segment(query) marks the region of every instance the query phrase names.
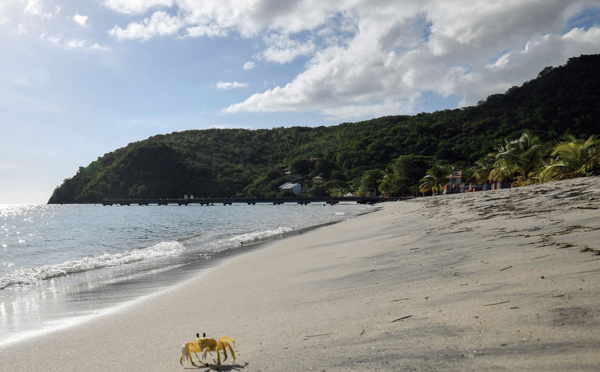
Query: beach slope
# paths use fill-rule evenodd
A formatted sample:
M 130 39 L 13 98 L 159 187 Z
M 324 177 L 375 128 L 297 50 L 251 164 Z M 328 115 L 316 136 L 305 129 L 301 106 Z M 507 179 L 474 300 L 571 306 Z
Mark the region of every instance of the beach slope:
M 194 340 L 197 332 L 216 338 L 227 335 L 236 341 L 236 361 L 230 357 L 220 366 L 222 371 L 516 371 L 597 371 L 600 367 L 600 305 L 600 178 L 590 177 L 514 189 L 421 198 L 417 200 L 383 204 L 379 211 L 337 224 L 296 235 L 229 260 L 181 286 L 75 327 L 39 337 L 35 342 L 17 344 L 1 349 L 2 370 L 45 371 L 150 371 L 215 370 L 213 358 L 208 356 L 209 366 L 179 365 L 180 349 L 184 342 Z

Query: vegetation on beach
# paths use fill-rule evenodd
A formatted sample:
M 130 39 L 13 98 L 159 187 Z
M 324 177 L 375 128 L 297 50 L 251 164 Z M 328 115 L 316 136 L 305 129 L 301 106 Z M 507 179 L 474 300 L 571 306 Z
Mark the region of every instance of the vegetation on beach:
M 421 189 L 434 191 L 439 190 L 439 177 L 453 166 L 467 174 L 470 168 L 480 181 L 498 180 L 526 184 L 592 173 L 598 164 L 585 153 L 597 151 L 598 119 L 600 115 L 600 54 L 571 58 L 565 66 L 545 68 L 535 79 L 510 89 L 504 94 L 494 94 L 472 107 L 406 116 L 389 116 L 356 123 L 345 123 L 334 126 L 277 128 L 256 130 L 236 129 L 192 130 L 151 137 L 106 154 L 85 167 L 80 167 L 77 173 L 55 189 L 48 203 L 82 203 L 99 202 L 106 198 L 169 198 L 192 194 L 199 197 L 272 196 L 279 194 L 278 186 L 289 181 L 302 183 L 310 195 L 386 192 L 391 195 L 415 193 Z M 325 182 L 312 182 L 319 175 Z
M 567 136 L 567 140 L 551 143 L 542 143 L 540 139 L 525 131 L 518 139 L 511 141 L 506 141 L 492 152 L 481 158 L 471 170 L 475 183 L 487 183 L 498 182 L 521 186 L 572 178 L 590 176 L 599 170 L 600 162 L 600 139 L 593 135 L 587 139 L 578 139 L 571 135 Z M 424 178 L 420 182 L 420 191 L 439 193 L 447 182 L 448 167 L 441 171 L 439 165 L 428 170 Z
M 555 157 L 541 170 L 539 179 L 542 181 L 552 181 L 592 175 L 600 163 L 600 139 L 595 136 L 590 136 L 587 140 L 577 139 L 571 136 L 570 141 L 559 142 L 553 149 L 551 155 Z

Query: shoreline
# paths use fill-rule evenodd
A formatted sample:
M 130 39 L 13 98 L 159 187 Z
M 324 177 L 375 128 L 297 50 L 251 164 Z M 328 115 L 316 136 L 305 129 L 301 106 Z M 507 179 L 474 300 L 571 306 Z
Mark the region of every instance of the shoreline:
M 236 362 L 224 361 L 220 370 L 252 371 L 441 370 L 526 370 L 530 371 L 597 370 L 600 363 L 597 353 L 600 337 L 595 330 L 600 321 L 600 258 L 599 254 L 600 178 L 594 177 L 512 189 L 424 198 L 387 204 L 380 210 L 280 240 L 227 259 L 174 289 L 169 289 L 112 314 L 35 339 L 35 351 L 25 342 L 0 349 L 3 365 L 12 370 L 151 370 L 178 371 L 195 367 L 179 364 L 181 344 L 195 339 L 195 334 L 206 332 L 209 337 L 229 336 L 236 341 Z
M 19 292 L 24 291 L 19 302 L 25 305 L 29 304 L 37 308 L 38 318 L 32 320 L 33 324 L 24 324 L 19 331 L 12 331 L 0 336 L 0 349 L 16 344 L 28 342 L 55 332 L 69 329 L 89 321 L 121 311 L 131 305 L 177 287 L 191 280 L 204 271 L 220 265 L 233 257 L 248 253 L 292 236 L 337 223 L 342 221 L 330 221 L 261 237 L 256 237 L 251 240 L 240 242 L 239 246 L 232 245 L 223 250 L 211 252 L 209 259 L 199 259 L 163 269 L 134 271 L 123 278 L 117 277 L 110 281 L 106 280 L 112 268 L 105 268 L 82 274 L 89 278 L 80 278 L 73 281 L 69 278 L 58 278 L 58 282 L 51 285 L 62 289 L 60 298 L 55 295 L 43 293 L 49 285 L 47 280 L 34 285 L 30 288 L 8 288 L 8 296 L 20 296 Z M 102 285 L 92 288 L 87 282 L 92 275 L 106 282 Z M 3 313 L 0 305 L 0 321 L 19 322 L 27 319 L 10 319 L 10 313 Z M 369 208 L 345 219 L 374 212 L 375 208 Z M 40 305 L 38 298 L 54 298 L 53 302 Z M 52 309 L 61 309 L 60 313 L 52 314 Z M 69 298 L 70 295 L 77 295 L 76 299 Z M 7 302 L 11 303 L 10 297 Z

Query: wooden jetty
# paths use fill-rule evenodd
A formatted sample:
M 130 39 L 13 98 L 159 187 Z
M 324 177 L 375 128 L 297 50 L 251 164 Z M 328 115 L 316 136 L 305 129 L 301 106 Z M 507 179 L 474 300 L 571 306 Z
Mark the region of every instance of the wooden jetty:
M 156 205 L 162 206 L 163 205 L 185 205 L 196 204 L 202 206 L 208 206 L 220 204 L 226 205 L 241 204 L 255 205 L 258 203 L 266 203 L 276 205 L 281 205 L 285 203 L 295 203 L 301 205 L 307 205 L 311 203 L 323 203 L 333 205 L 343 202 L 355 202 L 359 204 L 373 204 L 382 202 L 397 201 L 403 198 L 373 197 L 286 197 L 264 198 L 186 198 L 178 199 L 174 198 L 166 199 L 106 199 L 102 201 L 102 206 L 108 206 L 117 205 L 124 206 L 137 205 L 141 206 Z

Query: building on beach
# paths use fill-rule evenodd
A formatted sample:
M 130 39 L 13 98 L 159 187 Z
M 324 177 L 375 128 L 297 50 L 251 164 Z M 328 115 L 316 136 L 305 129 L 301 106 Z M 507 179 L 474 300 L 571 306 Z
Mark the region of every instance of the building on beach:
M 286 182 L 286 183 L 280 186 L 279 187 L 279 191 L 282 192 L 290 190 L 296 195 L 300 194 L 302 190 L 302 188 L 300 184 L 298 183 Z

